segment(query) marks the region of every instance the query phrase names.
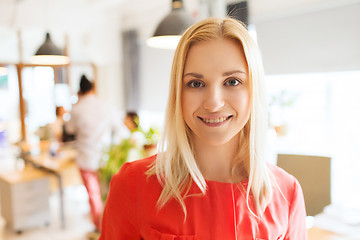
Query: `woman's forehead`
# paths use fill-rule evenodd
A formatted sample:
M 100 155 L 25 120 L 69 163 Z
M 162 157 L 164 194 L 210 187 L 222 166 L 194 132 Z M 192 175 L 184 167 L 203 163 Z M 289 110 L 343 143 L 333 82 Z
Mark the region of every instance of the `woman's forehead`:
M 247 70 L 247 63 L 245 55 L 243 49 L 241 45 L 238 41 L 230 39 L 221 38 L 207 41 L 198 42 L 190 47 L 184 65 L 184 74 L 194 70 L 213 70 L 220 69 L 228 71 L 238 70 L 245 71 Z

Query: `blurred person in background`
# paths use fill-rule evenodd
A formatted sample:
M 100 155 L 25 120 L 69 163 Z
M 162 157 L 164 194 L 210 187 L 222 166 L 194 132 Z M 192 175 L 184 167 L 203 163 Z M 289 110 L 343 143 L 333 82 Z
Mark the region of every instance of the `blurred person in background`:
M 95 226 L 94 234 L 100 233 L 101 223 L 101 218 L 103 207 L 101 196 L 98 170 L 103 152 L 106 147 L 111 145 L 115 135 L 121 137 L 126 128 L 115 110 L 108 104 L 98 98 L 95 94 L 95 89 L 93 84 L 89 81 L 85 75 L 82 75 L 80 81 L 79 100 L 72 108 L 70 120 L 66 123 L 65 127 L 66 133 L 74 134 L 76 139 L 75 144 L 78 151 L 76 162 L 79 168 L 83 182 L 88 193 L 92 220 Z
M 68 134 L 65 130 L 65 123 L 68 117 L 69 117 L 69 113 L 65 110 L 63 106 L 56 106 L 56 118 L 55 122 L 51 123 L 51 125 L 52 139 L 55 140 L 60 143 L 61 142 L 66 142 L 73 141 L 75 138 L 76 137 L 72 134 Z
M 139 117 L 137 113 L 132 111 L 129 112 L 128 111 L 125 117 L 124 122 L 124 123 L 126 127 L 131 131 L 129 132 L 133 132 L 137 130 L 138 130 L 139 124 Z
M 66 114 L 65 108 L 64 110 L 63 106 L 56 106 L 56 121 L 51 124 L 52 132 L 52 133 L 54 137 L 58 142 L 62 142 L 63 136 L 63 127 L 65 123 L 64 118 L 63 119 L 65 112 Z

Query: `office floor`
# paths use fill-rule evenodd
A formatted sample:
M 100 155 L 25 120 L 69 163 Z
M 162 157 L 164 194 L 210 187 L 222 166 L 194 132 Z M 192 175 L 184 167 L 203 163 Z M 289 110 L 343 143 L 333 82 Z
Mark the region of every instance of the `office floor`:
M 15 233 L 5 228 L 4 236 L 3 240 L 46 240 L 50 239 L 55 240 L 86 240 L 86 234 L 94 229 L 90 217 L 88 200 L 85 188 L 81 186 L 67 187 L 65 193 L 65 215 L 66 225 L 65 230 L 61 228 L 58 192 L 54 192 L 49 199 L 50 203 L 51 221 L 50 226 L 42 226 L 28 230 L 27 230 L 20 234 Z

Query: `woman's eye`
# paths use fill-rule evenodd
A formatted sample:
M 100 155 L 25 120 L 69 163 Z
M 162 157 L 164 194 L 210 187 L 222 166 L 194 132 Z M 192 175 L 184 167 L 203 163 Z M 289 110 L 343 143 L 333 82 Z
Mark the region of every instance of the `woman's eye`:
M 187 85 L 192 88 L 197 88 L 202 87 L 205 85 L 199 81 L 190 81 Z
M 225 82 L 225 85 L 230 86 L 237 86 L 240 82 L 241 84 L 241 81 L 237 79 L 233 78 L 229 79 Z

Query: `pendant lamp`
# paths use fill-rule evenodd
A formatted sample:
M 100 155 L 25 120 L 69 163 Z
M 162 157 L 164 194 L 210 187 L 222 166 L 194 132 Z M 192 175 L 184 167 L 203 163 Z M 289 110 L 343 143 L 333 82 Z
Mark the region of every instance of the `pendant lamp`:
M 68 57 L 63 54 L 62 50 L 57 47 L 51 40 L 50 34 L 48 33 L 47 32 L 45 41 L 40 47 L 37 51 L 34 56 L 31 57 L 30 61 L 32 64 L 43 65 L 65 65 L 70 63 L 69 57 Z
M 183 0 L 172 0 L 172 9 L 170 13 L 161 21 L 157 27 L 153 36 L 146 41 L 147 45 L 151 47 L 167 49 L 175 49 L 180 39 L 183 32 L 190 26 L 195 22 L 191 15 L 187 13 L 183 7 Z

